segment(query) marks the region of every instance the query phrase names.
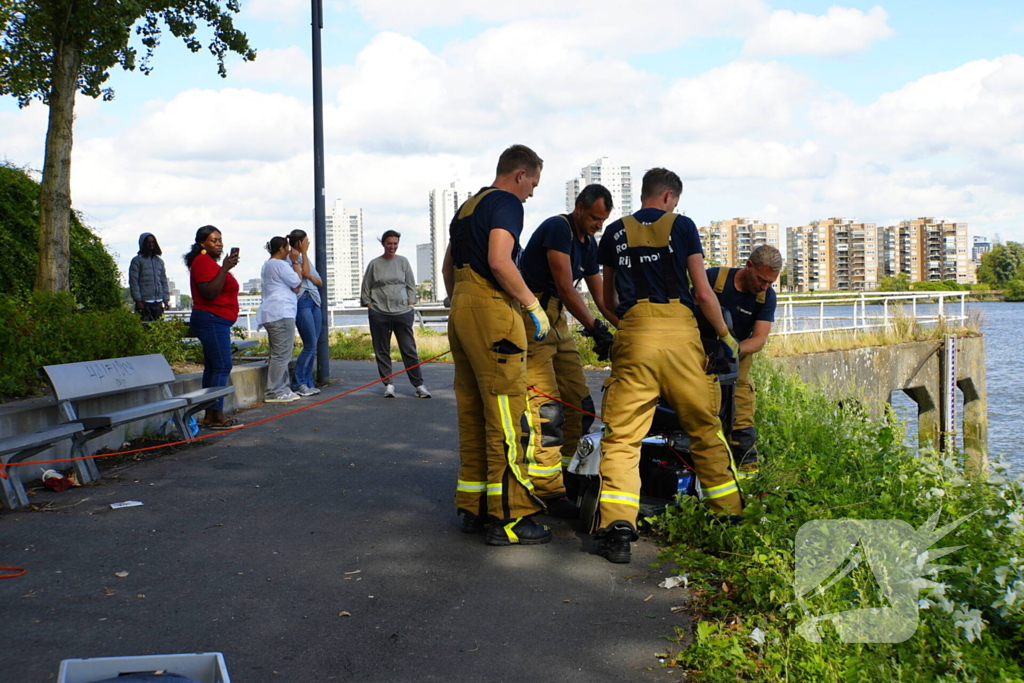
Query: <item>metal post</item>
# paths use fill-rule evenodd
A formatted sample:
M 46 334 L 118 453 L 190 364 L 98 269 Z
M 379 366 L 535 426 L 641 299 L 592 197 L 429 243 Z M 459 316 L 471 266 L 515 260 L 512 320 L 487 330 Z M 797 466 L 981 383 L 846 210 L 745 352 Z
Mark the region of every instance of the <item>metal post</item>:
M 945 340 L 945 356 L 942 370 L 943 378 L 942 399 L 943 403 L 942 430 L 943 435 L 942 450 L 948 455 L 954 454 L 956 449 L 957 423 L 957 407 L 956 403 L 957 381 L 957 337 L 953 335 L 946 335 Z
M 321 301 L 322 328 L 317 347 L 318 380 L 322 383 L 330 381 L 329 327 L 330 323 L 326 241 L 324 147 L 321 39 L 323 24 L 322 0 L 311 0 L 313 105 L 314 189 L 314 211 L 315 267 L 322 281 L 319 289 Z

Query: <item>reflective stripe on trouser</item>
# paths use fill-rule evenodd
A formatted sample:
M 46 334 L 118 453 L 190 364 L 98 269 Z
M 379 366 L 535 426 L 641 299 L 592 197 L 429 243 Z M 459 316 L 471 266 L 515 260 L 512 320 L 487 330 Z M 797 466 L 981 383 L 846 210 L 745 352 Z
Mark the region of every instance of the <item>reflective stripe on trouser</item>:
M 448 331 L 455 368 L 454 386 L 458 411 L 460 467 L 455 502 L 457 507 L 479 515 L 489 514 L 501 519 L 517 518 L 537 512 L 541 507 L 531 494 L 532 486 L 527 474 L 526 453 L 531 441 L 526 413 L 525 334 L 518 304 L 469 268 L 457 269 Z
M 583 414 L 543 395 L 554 396 L 574 406 L 581 406 L 589 394 L 578 351 L 558 298 L 550 297 L 547 312 L 551 325 L 550 333 L 540 342 L 533 340 L 535 327 L 529 315 L 523 315 L 529 347 L 527 362 L 527 384 L 538 389 L 529 393 L 529 406 L 533 422 L 540 431 L 540 439 L 532 453 L 529 470 L 537 495 L 544 497 L 561 495 L 565 493 L 562 471 L 563 466 L 569 464 L 564 455 L 570 447 L 574 453 L 582 430 Z
M 704 498 L 708 507 L 716 513 L 740 513 L 742 502 L 732 462 L 717 413 L 720 389 L 716 377 L 704 372 L 706 360 L 692 311 L 681 304 L 652 304 L 642 301 L 633 306 L 622 319 L 613 345 L 611 375 L 605 383 L 602 414 L 608 429 L 602 441 L 601 492 L 592 532 L 624 520 L 635 527 L 638 513 L 640 484 L 639 461 L 641 443 L 651 426 L 658 396 L 663 396 L 677 413 L 682 427 L 691 438 L 691 451 L 696 472 L 704 490 L 711 493 Z
M 756 390 L 750 372 L 753 361 L 753 353 L 741 356 L 738 369 L 738 376 L 735 388 L 733 434 L 729 439 L 735 459 L 739 465 L 739 478 L 748 478 L 756 475 L 758 468 L 755 454 L 753 463 L 743 464 L 740 459 L 747 453 L 741 453 L 738 447 L 744 445 L 742 440 L 736 437 L 736 432 L 748 432 L 756 434 L 754 423 L 754 415 L 756 407 Z M 746 449 L 753 449 L 755 443 L 751 442 Z

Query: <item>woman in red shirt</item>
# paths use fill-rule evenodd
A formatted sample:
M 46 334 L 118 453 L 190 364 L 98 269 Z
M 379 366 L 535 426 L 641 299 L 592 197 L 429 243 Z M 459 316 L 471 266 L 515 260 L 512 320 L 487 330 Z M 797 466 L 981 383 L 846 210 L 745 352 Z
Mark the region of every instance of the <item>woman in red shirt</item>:
M 215 226 L 209 225 L 198 229 L 192 249 L 183 258 L 189 270 L 193 308 L 191 318 L 192 333 L 200 340 L 203 349 L 205 366 L 202 381 L 202 388 L 226 386 L 232 369 L 231 330 L 238 317 L 239 307 L 238 300 L 239 284 L 229 271 L 237 265 L 239 258 L 236 248 L 219 264 L 224 247 L 221 232 Z M 229 429 L 241 426 L 237 421 L 224 417 L 222 397 L 207 410 L 202 425 L 211 429 Z

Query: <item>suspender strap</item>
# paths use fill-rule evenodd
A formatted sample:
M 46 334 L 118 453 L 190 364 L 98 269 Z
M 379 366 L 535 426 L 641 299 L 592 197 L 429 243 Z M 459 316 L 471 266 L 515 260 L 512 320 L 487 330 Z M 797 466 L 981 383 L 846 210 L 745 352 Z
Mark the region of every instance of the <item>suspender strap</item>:
M 475 209 L 481 200 L 486 196 L 497 189 L 492 187 L 484 190 L 475 195 L 466 201 L 459 210 L 458 217 L 460 220 L 468 218 L 474 213 Z
M 632 216 L 627 216 L 622 219 L 626 233 L 631 272 L 637 299 L 650 299 L 650 283 L 640 263 L 641 258 L 637 248 L 656 249 L 657 259 L 661 264 L 666 291 L 667 299 L 681 299 L 680 287 L 669 246 L 671 231 L 676 217 L 675 213 L 666 213 L 655 222 L 643 225 Z
M 740 269 L 719 268 L 718 274 L 713 289 L 715 293 L 719 294 L 723 293 L 725 287 L 730 277 L 735 277 L 735 273 Z

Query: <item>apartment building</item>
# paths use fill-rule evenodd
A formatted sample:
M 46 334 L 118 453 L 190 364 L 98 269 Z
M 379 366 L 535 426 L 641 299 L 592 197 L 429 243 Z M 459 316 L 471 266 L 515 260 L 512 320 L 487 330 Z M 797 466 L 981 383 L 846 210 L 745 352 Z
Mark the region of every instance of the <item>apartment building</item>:
M 362 280 L 364 259 L 363 238 L 363 215 L 360 207 L 346 207 L 340 198 L 326 214 L 326 238 L 328 302 L 330 306 L 342 305 L 342 301 L 349 303 L 358 299 Z
M 891 229 L 895 232 L 898 251 L 895 260 L 899 267 L 897 272 L 907 273 L 912 282 L 949 280 L 964 284 L 971 284 L 975 282 L 968 242 L 968 224 L 927 217 L 902 221 Z
M 449 226 L 458 209 L 474 193 L 456 181 L 450 183 L 448 187 L 436 188 L 429 193 L 430 232 L 431 240 L 431 267 L 429 272 L 418 272 L 418 277 L 421 283 L 427 280 L 432 280 L 435 300 L 444 299 L 444 289 L 442 273 L 443 259 L 449 243 Z
M 582 168 L 578 176 L 566 182 L 566 212 L 572 212 L 575 207 L 575 200 L 582 189 L 588 185 L 596 183 L 605 186 L 612 196 L 613 208 L 605 225 L 633 212 L 633 206 L 631 171 L 631 167 L 614 163 L 607 157 L 601 157 L 591 164 Z
M 967 241 L 967 224 L 926 217 L 903 221 L 894 226 L 880 227 L 873 223 L 865 223 L 843 218 L 832 218 L 786 229 L 789 284 L 795 292 L 835 290 L 869 291 L 876 289 L 882 278 L 906 273 L 912 282 L 950 280 L 966 284 L 975 282 Z
M 698 228 L 704 252 L 704 259 L 710 265 L 717 265 L 729 267 L 739 267 L 744 265 L 751 252 L 756 247 L 762 244 L 768 244 L 780 248 L 779 225 L 774 223 L 764 223 L 760 220 L 747 218 L 736 218 L 730 220 L 714 221 L 708 226 Z

